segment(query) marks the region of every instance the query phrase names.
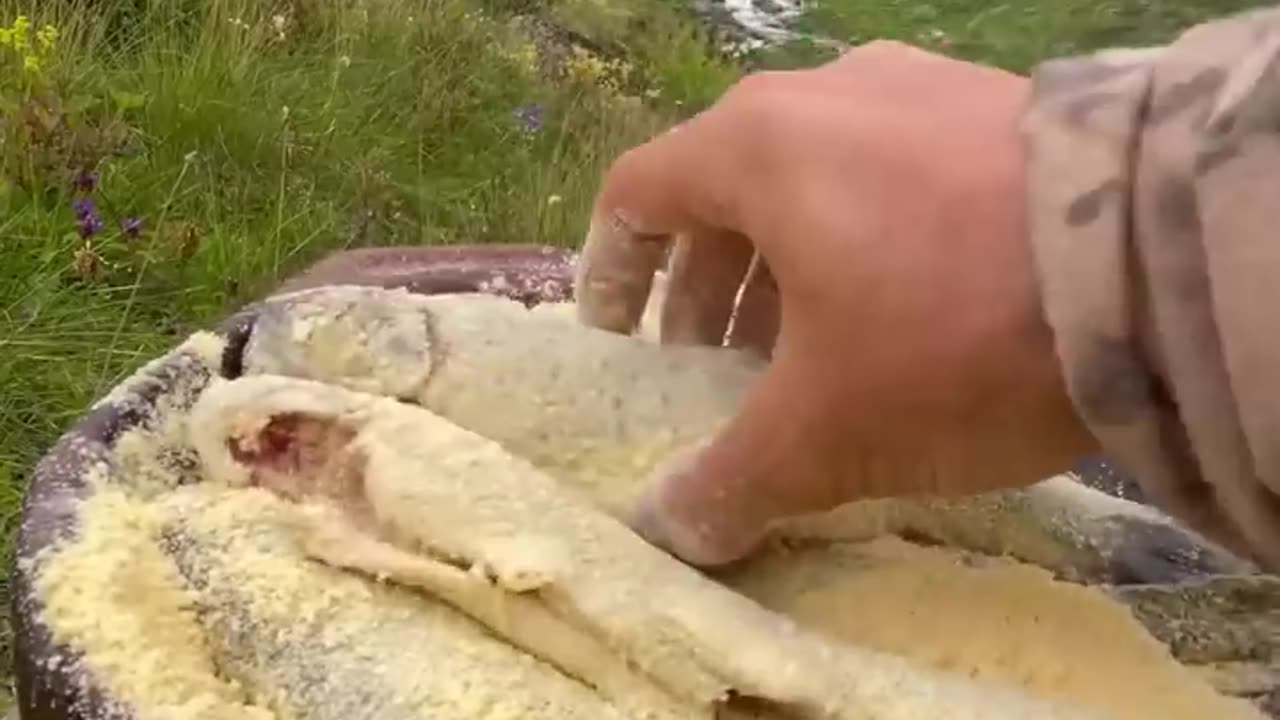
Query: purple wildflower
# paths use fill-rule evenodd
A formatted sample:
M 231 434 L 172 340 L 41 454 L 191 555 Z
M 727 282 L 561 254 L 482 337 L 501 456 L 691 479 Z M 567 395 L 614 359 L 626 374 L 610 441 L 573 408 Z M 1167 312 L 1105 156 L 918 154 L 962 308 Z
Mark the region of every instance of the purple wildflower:
M 141 231 L 143 223 L 142 219 L 137 217 L 128 217 L 121 221 L 121 231 L 127 238 L 136 239 L 139 235 Z
M 537 132 L 542 127 L 542 106 L 535 102 L 520 106 L 514 113 L 515 118 L 521 125 L 524 131 L 531 133 Z
M 89 214 L 80 219 L 77 226 L 79 234 L 83 238 L 88 239 L 102 230 L 103 224 L 100 218 L 95 214 Z
M 73 180 L 73 186 L 78 190 L 86 192 L 92 192 L 96 187 L 98 180 L 98 172 L 86 169 L 77 174 Z
M 75 213 L 79 233 L 82 238 L 88 238 L 101 231 L 103 224 L 91 197 L 81 197 L 73 201 L 72 206 Z
M 72 201 L 72 208 L 77 219 L 82 221 L 87 217 L 96 216 L 96 209 L 94 201 L 91 197 L 80 197 Z

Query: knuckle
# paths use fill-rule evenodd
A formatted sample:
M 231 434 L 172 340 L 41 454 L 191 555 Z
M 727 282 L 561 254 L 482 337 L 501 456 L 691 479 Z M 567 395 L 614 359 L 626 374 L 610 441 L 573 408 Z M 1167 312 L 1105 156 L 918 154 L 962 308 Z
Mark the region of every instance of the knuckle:
M 917 48 L 900 40 L 894 39 L 877 39 L 860 46 L 869 53 L 879 53 L 896 54 L 910 52 L 917 52 Z
M 924 58 L 933 56 L 936 54 L 918 46 L 894 39 L 877 39 L 854 49 L 855 56 L 880 61 L 889 61 Z
M 652 141 L 625 150 L 611 161 L 603 177 L 597 199 L 597 212 L 614 213 L 634 199 L 633 195 L 643 192 L 649 181 L 647 175 L 651 165 L 648 160 L 648 156 L 652 151 Z
M 795 73 L 787 71 L 756 71 L 745 76 L 736 81 L 723 96 L 719 104 L 724 107 L 767 105 L 773 104 L 769 99 L 774 95 L 794 77 Z
M 936 59 L 942 56 L 914 45 L 896 39 L 877 39 L 855 47 L 846 51 L 830 65 L 844 71 L 856 68 L 865 72 L 876 72 L 876 68 L 899 67 L 916 64 L 927 59 Z
M 643 164 L 645 154 L 653 141 L 649 141 L 629 148 L 617 155 L 611 163 L 607 174 L 611 177 L 625 175 L 634 171 Z
M 732 126 L 734 132 L 743 141 L 751 145 L 761 138 L 767 136 L 795 116 L 794 103 L 784 96 L 795 86 L 797 79 L 794 72 L 769 71 L 746 76 L 727 91 L 715 109 L 720 121 Z

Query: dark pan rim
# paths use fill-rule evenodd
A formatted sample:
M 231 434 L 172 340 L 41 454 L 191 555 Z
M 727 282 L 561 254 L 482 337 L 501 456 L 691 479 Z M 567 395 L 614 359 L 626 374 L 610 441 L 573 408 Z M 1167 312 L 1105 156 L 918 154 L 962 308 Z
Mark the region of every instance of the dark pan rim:
M 114 392 L 115 400 L 95 406 L 74 422 L 38 461 L 25 492 L 9 570 L 17 704 L 22 720 L 100 720 L 132 717 L 127 710 L 112 702 L 106 690 L 78 667 L 79 649 L 56 642 L 41 616 L 42 606 L 34 588 L 37 555 L 57 542 L 77 535 L 81 504 L 87 495 L 87 476 L 93 466 L 109 457 L 122 434 L 146 421 L 158 401 L 193 367 L 181 348 L 169 351 L 149 367 L 123 382 Z M 418 262 L 409 273 L 388 273 L 386 264 L 370 264 L 336 277 L 319 274 L 309 282 L 286 285 L 285 291 L 336 284 L 400 288 L 423 295 L 477 292 L 502 295 L 532 306 L 541 302 L 569 300 L 572 296 L 572 253 L 562 249 L 532 245 L 460 246 L 412 250 Z M 232 379 L 241 375 L 241 356 L 259 312 L 274 301 L 269 298 L 243 308 L 218 325 L 214 332 L 227 342 L 218 374 Z M 396 253 L 395 248 L 358 251 L 380 257 Z

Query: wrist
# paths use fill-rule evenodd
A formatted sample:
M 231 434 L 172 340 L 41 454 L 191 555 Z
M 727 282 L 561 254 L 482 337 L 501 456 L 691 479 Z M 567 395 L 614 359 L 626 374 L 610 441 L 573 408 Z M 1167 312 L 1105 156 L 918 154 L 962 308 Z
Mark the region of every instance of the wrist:
M 1032 388 L 1029 399 L 1039 407 L 1036 416 L 1046 418 L 1046 425 L 1040 432 L 1048 434 L 1046 461 L 1053 464 L 1045 469 L 1045 474 L 1060 472 L 1083 457 L 1100 452 L 1100 446 L 1081 414 L 1071 394 L 1066 365 L 1061 354 L 1057 335 L 1046 311 L 1046 288 L 1042 271 L 1042 260 L 1037 253 L 1037 229 L 1030 143 L 1020 142 L 1015 179 L 1017 221 L 1008 239 L 1014 271 L 1021 280 L 1014 296 L 1018 310 L 1015 325 L 1021 351 L 1015 355 Z

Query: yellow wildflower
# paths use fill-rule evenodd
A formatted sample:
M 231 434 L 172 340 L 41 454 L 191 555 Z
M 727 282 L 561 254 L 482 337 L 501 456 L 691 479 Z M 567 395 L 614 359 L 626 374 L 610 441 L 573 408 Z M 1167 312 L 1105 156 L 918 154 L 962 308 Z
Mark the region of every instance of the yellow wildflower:
M 58 30 L 52 25 L 45 25 L 37 34 L 37 40 L 42 50 L 47 52 L 53 48 L 58 38 Z
M 30 25 L 29 19 L 24 15 L 19 15 L 14 21 L 11 30 L 11 34 L 12 46 L 19 51 L 26 50 L 29 46 L 28 32 Z
M 594 85 L 606 91 L 609 95 L 616 94 L 633 69 L 629 62 L 617 60 L 605 60 L 580 46 L 573 46 L 572 55 L 565 63 L 565 69 L 570 78 L 583 84 Z
M 570 76 L 580 81 L 590 84 L 599 82 L 606 72 L 607 66 L 601 59 L 582 47 L 574 46 L 572 50 L 572 57 L 567 60 L 566 68 Z
M 538 64 L 539 54 L 537 46 L 532 43 L 522 43 L 508 51 L 507 55 L 509 59 L 515 63 L 519 70 L 527 74 L 532 75 L 536 73 Z
M 8 46 L 12 46 L 12 31 L 8 28 L 0 28 L 0 47 Z
M 26 54 L 23 59 L 23 66 L 25 71 L 32 73 L 38 72 L 40 69 L 40 63 L 38 57 L 33 54 Z

